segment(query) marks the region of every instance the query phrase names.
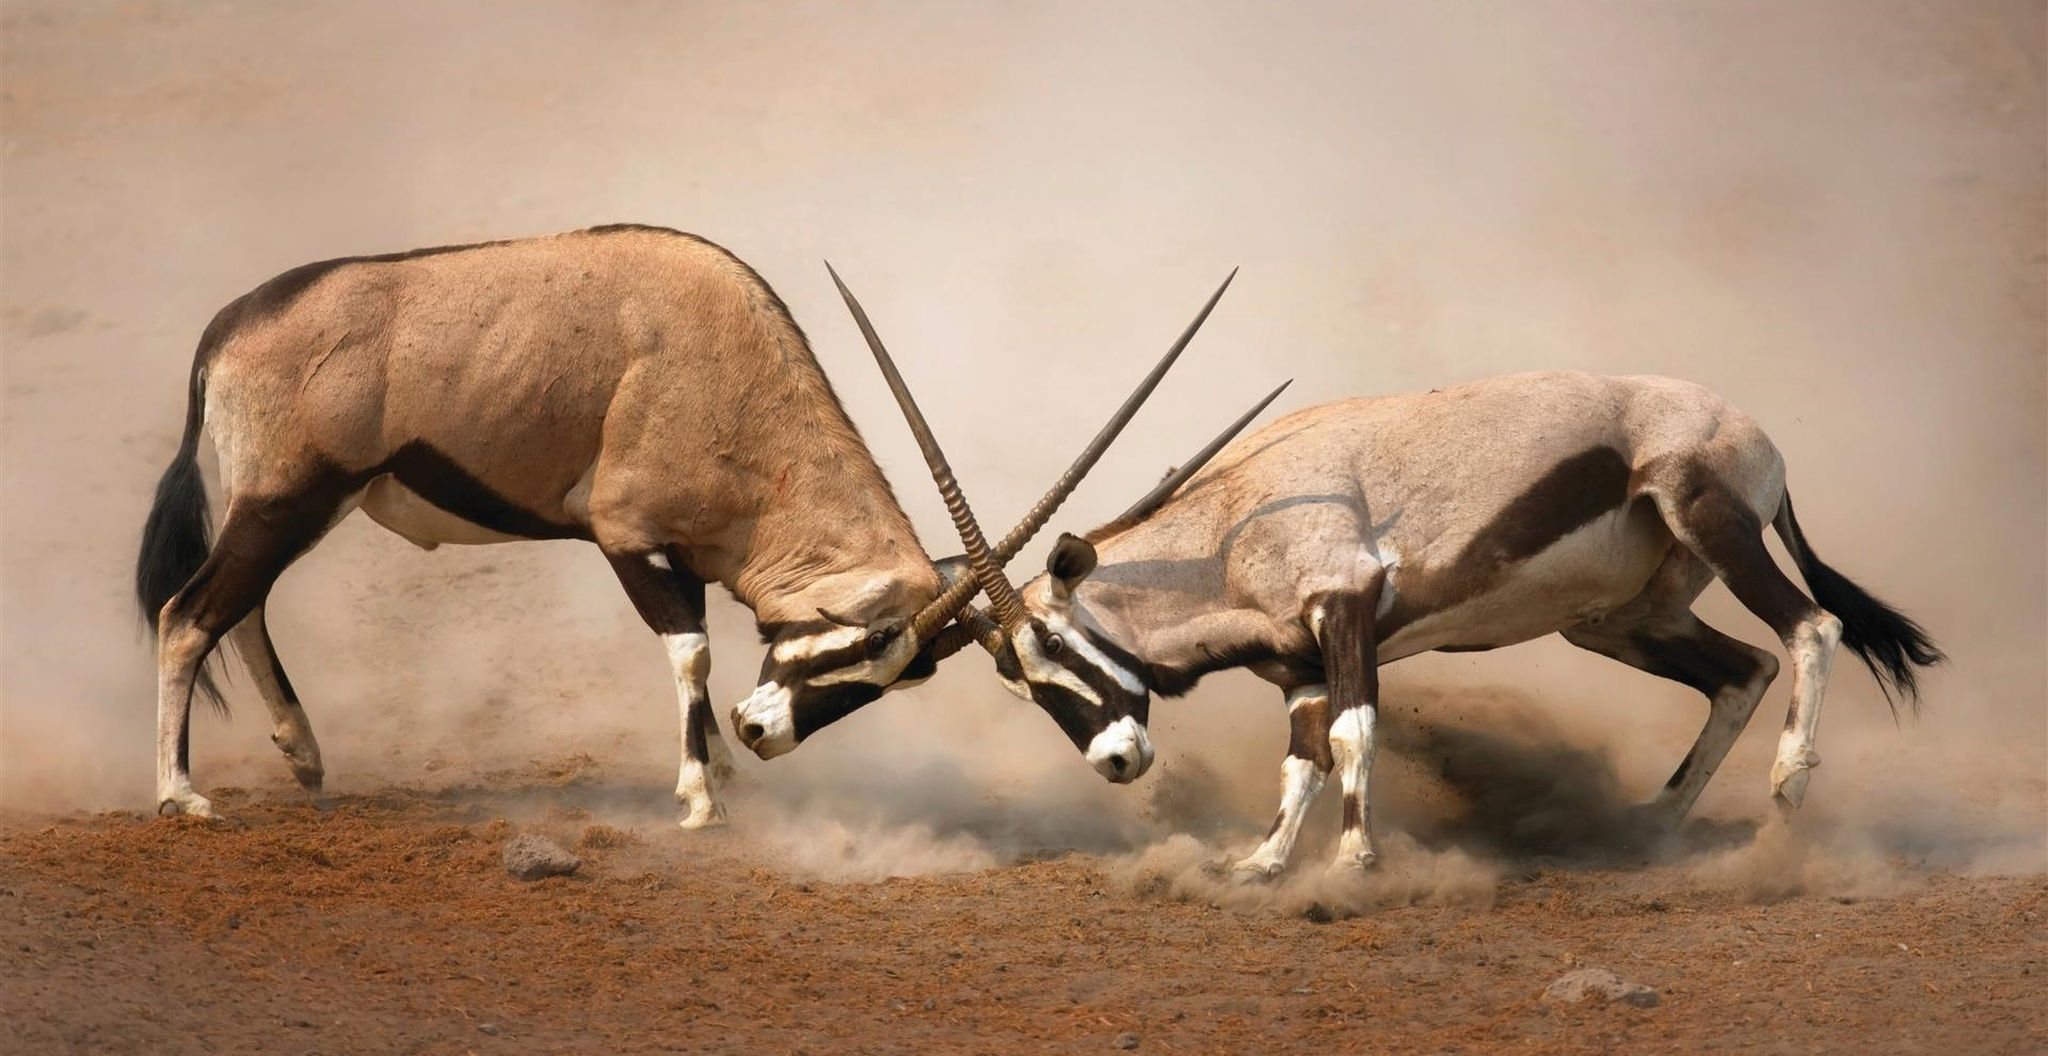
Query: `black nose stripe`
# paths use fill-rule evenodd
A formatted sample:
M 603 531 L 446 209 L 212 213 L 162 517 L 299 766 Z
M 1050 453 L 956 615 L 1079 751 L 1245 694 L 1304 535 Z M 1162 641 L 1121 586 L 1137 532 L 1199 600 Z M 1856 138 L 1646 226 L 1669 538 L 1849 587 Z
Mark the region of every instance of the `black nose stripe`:
M 817 689 L 806 689 L 793 691 L 791 709 L 793 734 L 801 742 L 812 733 L 846 716 L 883 695 L 883 687 L 864 682 L 850 682 Z
M 1099 710 L 1062 687 L 1034 684 L 1031 687 L 1033 700 L 1049 715 L 1080 751 L 1086 752 L 1094 737 L 1109 725 Z

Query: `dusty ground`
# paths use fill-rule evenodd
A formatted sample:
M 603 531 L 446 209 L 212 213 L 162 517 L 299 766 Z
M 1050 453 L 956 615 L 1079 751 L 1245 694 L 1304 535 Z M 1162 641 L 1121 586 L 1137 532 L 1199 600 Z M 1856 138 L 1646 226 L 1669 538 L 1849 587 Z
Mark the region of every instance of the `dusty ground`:
M 0 1053 L 1046 1049 L 1168 1051 L 2046 1052 L 2042 904 L 2048 873 L 2048 423 L 2045 16 L 2039 0 L 1488 4 L 928 4 L 6 0 L 0 19 L 0 856 Z M 1387 851 L 1379 873 L 1353 886 L 1317 877 L 1336 797 L 1311 822 L 1304 874 L 1270 891 L 1221 886 L 1201 864 L 1258 838 L 1271 816 L 1286 731 L 1278 694 L 1229 674 L 1153 713 L 1162 772 L 1112 790 L 972 655 L 769 765 L 752 762 L 732 832 L 686 836 L 668 823 L 676 711 L 663 657 L 594 549 L 571 543 L 419 551 L 354 517 L 289 573 L 268 615 L 319 734 L 337 798 L 322 812 L 273 787 L 281 768 L 245 679 L 233 723 L 199 720 L 195 774 L 229 814 L 218 826 L 93 811 L 151 803 L 156 675 L 129 596 L 136 531 L 180 432 L 192 344 L 221 304 L 304 261 L 623 221 L 682 226 L 733 247 L 786 299 L 928 543 L 953 538 L 912 443 L 818 261 L 828 255 L 858 283 L 986 517 L 1024 510 L 1228 267 L 1245 271 L 1168 386 L 1033 547 L 1107 519 L 1273 381 L 1298 378 L 1278 408 L 1542 367 L 1673 374 L 1708 384 L 1763 423 L 1788 457 L 1809 532 L 1829 562 L 1928 625 L 1954 661 L 1930 676 L 1927 716 L 1897 724 L 1854 663 L 1838 661 L 1821 738 L 1827 765 L 1797 826 L 1755 830 L 1789 681 L 1781 678 L 1701 802 L 1702 823 L 1653 857 L 1612 845 L 1613 809 L 1663 782 L 1705 717 L 1697 695 L 1551 640 L 1500 653 L 1403 661 L 1388 698 L 1438 718 L 1438 735 L 1374 774 Z M 574 845 L 597 823 L 623 831 L 570 878 L 520 885 L 497 862 L 506 839 L 535 829 Z M 1576 960 L 1658 987 L 1657 1009 L 1551 1010 L 1536 995 Z M 712 692 L 721 709 L 750 691 L 759 656 L 750 616 L 714 592 Z M 1477 684 L 1513 686 L 1500 712 L 1555 716 L 1559 737 L 1447 735 L 1441 718 Z M 1708 622 L 1761 645 L 1770 633 L 1715 587 L 1700 605 Z M 1463 805 L 1439 812 L 1429 776 L 1457 785 Z
M 1474 874 L 1407 840 L 1390 844 L 1386 875 L 1355 886 L 1308 873 L 1275 891 L 1244 893 L 1206 878 L 1208 850 L 1184 836 L 1133 855 L 1029 854 L 990 870 L 869 882 L 831 882 L 764 851 L 740 830 L 706 835 L 596 824 L 590 809 L 618 798 L 571 763 L 451 790 L 393 789 L 309 804 L 287 794 L 224 793 L 225 822 L 167 821 L 132 813 L 8 818 L 0 828 L 0 1032 L 7 1052 L 181 1052 L 1110 1051 L 1135 1034 L 1138 1051 L 1462 1052 L 2038 1052 L 2048 1045 L 2048 879 L 1946 876 L 1903 861 L 1877 895 L 1835 895 L 1699 883 L 1699 865 L 1533 860 Z M 1659 1007 L 1552 1008 L 1538 1000 L 1543 987 L 1576 964 L 1603 966 L 1660 991 Z M 585 858 L 576 875 L 524 884 L 505 875 L 498 855 L 515 832 L 552 834 Z M 1741 855 L 1776 837 L 1769 831 L 1712 834 Z

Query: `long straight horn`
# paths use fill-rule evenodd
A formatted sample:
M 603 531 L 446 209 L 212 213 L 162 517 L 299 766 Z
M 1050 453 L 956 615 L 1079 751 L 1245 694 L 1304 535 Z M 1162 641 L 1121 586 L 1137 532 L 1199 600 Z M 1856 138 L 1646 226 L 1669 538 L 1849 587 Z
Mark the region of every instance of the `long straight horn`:
M 827 261 L 828 271 L 857 324 L 915 437 L 961 539 L 977 582 L 990 598 L 992 610 L 1005 629 L 1017 626 L 1026 618 L 1023 605 L 992 555 L 982 532 L 935 437 L 861 305 Z M 919 641 L 928 639 L 956 615 L 959 604 L 972 594 L 970 590 L 944 608 L 930 604 L 913 619 L 913 632 Z
M 1177 340 L 1057 482 L 994 549 L 993 561 L 1000 568 L 1025 546 L 1094 465 L 1153 390 L 1197 332 L 1234 279 L 1238 269 L 1233 269 Z M 974 591 L 974 582 L 963 578 L 941 595 L 928 609 L 954 613 L 967 603 Z M 961 644 L 968 640 L 982 640 L 982 635 L 959 631 Z
M 1238 272 L 1234 268 L 1171 347 L 1096 436 L 1048 491 L 996 547 L 995 558 L 1000 563 L 1014 556 L 1049 519 L 1093 466 L 1148 397 L 1205 321 Z
M 1266 396 L 1192 457 L 1172 472 L 1153 489 L 1116 518 L 1112 523 L 1134 521 L 1151 513 L 1169 498 L 1216 454 L 1234 438 L 1291 384 L 1293 379 L 1288 379 Z

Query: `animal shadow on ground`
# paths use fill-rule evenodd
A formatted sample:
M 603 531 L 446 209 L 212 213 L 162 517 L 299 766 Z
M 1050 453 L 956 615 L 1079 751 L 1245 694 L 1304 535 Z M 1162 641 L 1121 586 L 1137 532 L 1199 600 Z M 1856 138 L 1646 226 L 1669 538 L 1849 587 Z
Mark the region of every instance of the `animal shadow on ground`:
M 1756 819 L 1690 818 L 1674 829 L 1623 795 L 1610 755 L 1604 750 L 1578 745 L 1527 729 L 1510 731 L 1423 723 L 1383 726 L 1386 747 L 1429 769 L 1449 795 L 1439 811 L 1403 819 L 1405 831 L 1426 846 L 1459 848 L 1486 858 L 1556 866 L 1605 869 L 1643 867 L 1751 842 L 1760 826 Z

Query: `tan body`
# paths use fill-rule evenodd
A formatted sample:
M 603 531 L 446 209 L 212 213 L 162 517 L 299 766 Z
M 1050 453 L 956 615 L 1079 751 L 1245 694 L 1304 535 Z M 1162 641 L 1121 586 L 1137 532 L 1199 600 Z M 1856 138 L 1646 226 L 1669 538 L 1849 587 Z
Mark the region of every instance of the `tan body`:
M 1308 615 L 1319 597 L 1381 579 L 1379 662 L 1441 648 L 1504 647 L 1602 617 L 1637 597 L 1677 542 L 1652 505 L 1631 503 L 1607 510 L 1520 562 L 1513 576 L 1482 578 L 1464 560 L 1477 535 L 1501 521 L 1516 498 L 1557 463 L 1598 447 L 1616 451 L 1630 472 L 1630 497 L 1646 494 L 1669 466 L 1711 457 L 1761 523 L 1774 519 L 1785 479 L 1782 458 L 1754 422 L 1695 385 L 1670 379 L 1543 374 L 1501 377 L 1436 392 L 1338 401 L 1293 412 L 1234 443 L 1142 525 L 1096 533 L 1099 566 L 1079 591 L 1079 608 L 1143 657 L 1168 664 L 1203 648 L 1221 653 L 1263 648 L 1290 657 L 1314 650 Z
M 892 576 L 935 593 L 938 578 L 894 501 L 871 508 L 888 487 L 819 372 L 802 335 L 758 276 L 717 246 L 670 232 L 630 229 L 522 240 L 394 261 L 341 266 L 300 293 L 285 312 L 241 324 L 205 364 L 206 424 L 221 453 L 228 495 L 287 493 L 317 463 L 359 473 L 381 466 L 409 442 L 429 445 L 505 502 L 566 535 L 592 537 L 609 551 L 681 545 L 691 573 L 729 587 L 768 624 L 808 618 L 844 594 L 809 599 L 821 575 Z M 475 524 L 419 498 L 392 475 L 378 475 L 359 500 L 366 513 L 417 544 L 492 542 L 534 537 Z M 822 510 L 837 514 L 830 539 L 813 527 Z
M 304 784 L 322 780 L 318 748 L 264 631 L 261 604 L 277 574 L 354 507 L 419 546 L 562 537 L 592 540 L 605 552 L 636 607 L 668 646 L 684 718 L 684 760 L 677 791 L 692 825 L 720 816 L 706 768 L 723 749 L 704 693 L 709 661 L 702 621 L 704 583 L 720 582 L 751 608 L 778 646 L 763 674 L 800 687 L 821 656 L 857 630 L 821 620 L 821 608 L 853 623 L 893 626 L 936 598 L 943 583 L 780 300 L 752 270 L 712 243 L 665 229 L 619 226 L 548 237 L 328 262 L 287 272 L 225 308 L 209 327 L 196 358 L 185 445 L 160 486 L 138 570 L 138 596 L 160 630 L 159 787 L 163 810 L 209 812 L 186 773 L 187 708 L 204 659 L 222 635 L 234 637 L 274 715 L 277 741 Z M 897 635 L 882 648 L 839 662 L 832 672 L 880 693 L 912 662 L 921 644 Z M 208 549 L 193 457 L 201 424 L 219 452 L 226 505 L 219 540 Z
M 1304 813 L 1332 768 L 1341 771 L 1346 805 L 1340 863 L 1372 861 L 1366 787 L 1373 751 L 1379 664 L 1429 650 L 1488 650 L 1556 632 L 1583 647 L 1699 689 L 1713 704 L 1705 729 L 1649 812 L 1671 822 L 1688 811 L 1779 669 L 1776 657 L 1704 626 L 1689 606 L 1716 575 L 1781 637 L 1794 661 L 1793 702 L 1771 781 L 1779 803 L 1796 807 L 1806 788 L 1822 694 L 1836 642 L 1850 645 L 1890 689 L 1914 694 L 1913 668 L 1941 660 L 1921 629 L 1815 559 L 1792 515 L 1782 457 L 1754 421 L 1699 386 L 1667 378 L 1538 373 L 1499 377 L 1428 393 L 1340 401 L 1300 410 L 1234 442 L 1167 496 L 1088 536 L 1062 538 L 1042 575 L 1019 591 L 1029 616 L 1009 627 L 1010 659 L 997 662 L 1014 689 L 1045 706 L 1111 780 L 1132 781 L 1152 758 L 1143 727 L 1149 693 L 1180 694 L 1208 672 L 1242 665 L 1287 691 L 1292 732 L 1280 813 L 1266 842 L 1239 868 L 1263 877 L 1284 867 Z M 1759 535 L 1774 524 L 1821 604 L 1803 594 L 1773 562 Z

